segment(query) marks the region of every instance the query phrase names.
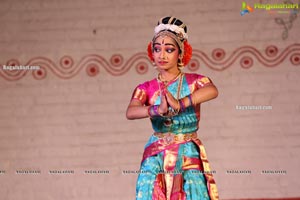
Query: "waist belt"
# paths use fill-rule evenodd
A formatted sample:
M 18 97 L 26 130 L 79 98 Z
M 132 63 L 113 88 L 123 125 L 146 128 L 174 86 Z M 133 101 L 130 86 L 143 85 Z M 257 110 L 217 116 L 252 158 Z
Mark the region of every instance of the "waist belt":
M 169 132 L 163 133 L 159 132 L 155 132 L 153 135 L 163 140 L 165 144 L 178 143 L 192 140 L 197 138 L 197 133 L 195 132 L 183 134 L 176 134 Z

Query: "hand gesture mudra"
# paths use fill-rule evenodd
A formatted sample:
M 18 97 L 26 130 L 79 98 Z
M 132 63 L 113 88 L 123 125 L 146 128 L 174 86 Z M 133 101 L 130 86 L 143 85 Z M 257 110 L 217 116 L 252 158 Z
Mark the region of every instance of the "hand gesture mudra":
M 165 89 L 162 89 L 160 92 L 161 102 L 160 106 L 159 104 L 158 112 L 163 115 L 164 114 L 168 112 L 168 104 L 165 92 Z
M 165 90 L 165 95 L 168 105 L 175 110 L 179 110 L 180 109 L 180 105 L 178 100 L 174 98 L 172 94 L 166 89 Z
M 181 108 L 180 107 L 178 100 L 173 97 L 173 96 L 163 84 L 159 87 L 161 87 L 160 98 L 161 96 L 161 103 L 159 107 L 159 113 L 162 114 L 166 114 L 168 112 L 169 108 L 169 105 L 173 110 L 177 110 Z

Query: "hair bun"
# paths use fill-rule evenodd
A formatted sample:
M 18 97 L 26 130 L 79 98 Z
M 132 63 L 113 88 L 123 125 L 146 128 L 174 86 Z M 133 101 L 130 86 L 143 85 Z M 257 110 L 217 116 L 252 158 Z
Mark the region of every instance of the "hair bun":
M 164 17 L 159 20 L 157 25 L 161 24 L 165 24 L 176 25 L 181 28 L 183 28 L 185 33 L 187 33 L 187 27 L 181 20 L 174 17 L 167 16 L 169 17 Z

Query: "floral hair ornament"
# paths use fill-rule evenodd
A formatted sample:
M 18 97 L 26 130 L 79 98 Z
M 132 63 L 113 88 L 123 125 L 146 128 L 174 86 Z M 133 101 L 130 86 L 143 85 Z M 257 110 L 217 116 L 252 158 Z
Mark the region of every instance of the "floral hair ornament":
M 189 61 L 191 60 L 192 54 L 192 48 L 190 44 L 186 41 L 184 41 L 184 54 L 182 60 L 182 62 L 184 66 L 188 65 Z
M 151 62 L 154 62 L 153 54 L 152 49 L 152 42 L 149 42 L 147 49 L 149 60 L 150 58 Z
M 173 24 L 158 24 L 160 25 L 156 26 L 154 30 L 156 36 L 159 32 L 160 32 L 164 30 L 169 30 L 176 33 L 177 37 L 179 37 L 182 41 L 182 39 L 186 40 L 188 39 L 188 35 L 187 34 L 184 30 L 183 28 Z
M 154 49 L 153 45 L 155 40 L 160 36 L 168 36 L 174 39 L 178 45 L 180 50 L 180 56 L 179 61 L 178 63 L 180 67 L 186 66 L 189 62 L 192 56 L 192 48 L 190 44 L 187 41 L 188 36 L 186 32 L 187 32 L 187 28 L 186 28 L 185 24 L 178 19 L 173 17 L 165 17 L 160 20 L 154 30 L 154 36 L 151 42 L 149 42 L 147 50 L 148 50 L 148 56 L 151 61 L 154 62 L 153 53 L 153 49 Z

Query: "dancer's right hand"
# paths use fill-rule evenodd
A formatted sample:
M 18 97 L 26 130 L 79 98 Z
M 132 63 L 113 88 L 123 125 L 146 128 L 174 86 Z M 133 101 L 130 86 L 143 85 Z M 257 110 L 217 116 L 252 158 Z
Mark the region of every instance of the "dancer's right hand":
M 165 89 L 162 89 L 160 96 L 161 98 L 161 103 L 158 109 L 158 112 L 163 115 L 163 114 L 167 113 L 168 109 L 168 105 L 166 97 Z

